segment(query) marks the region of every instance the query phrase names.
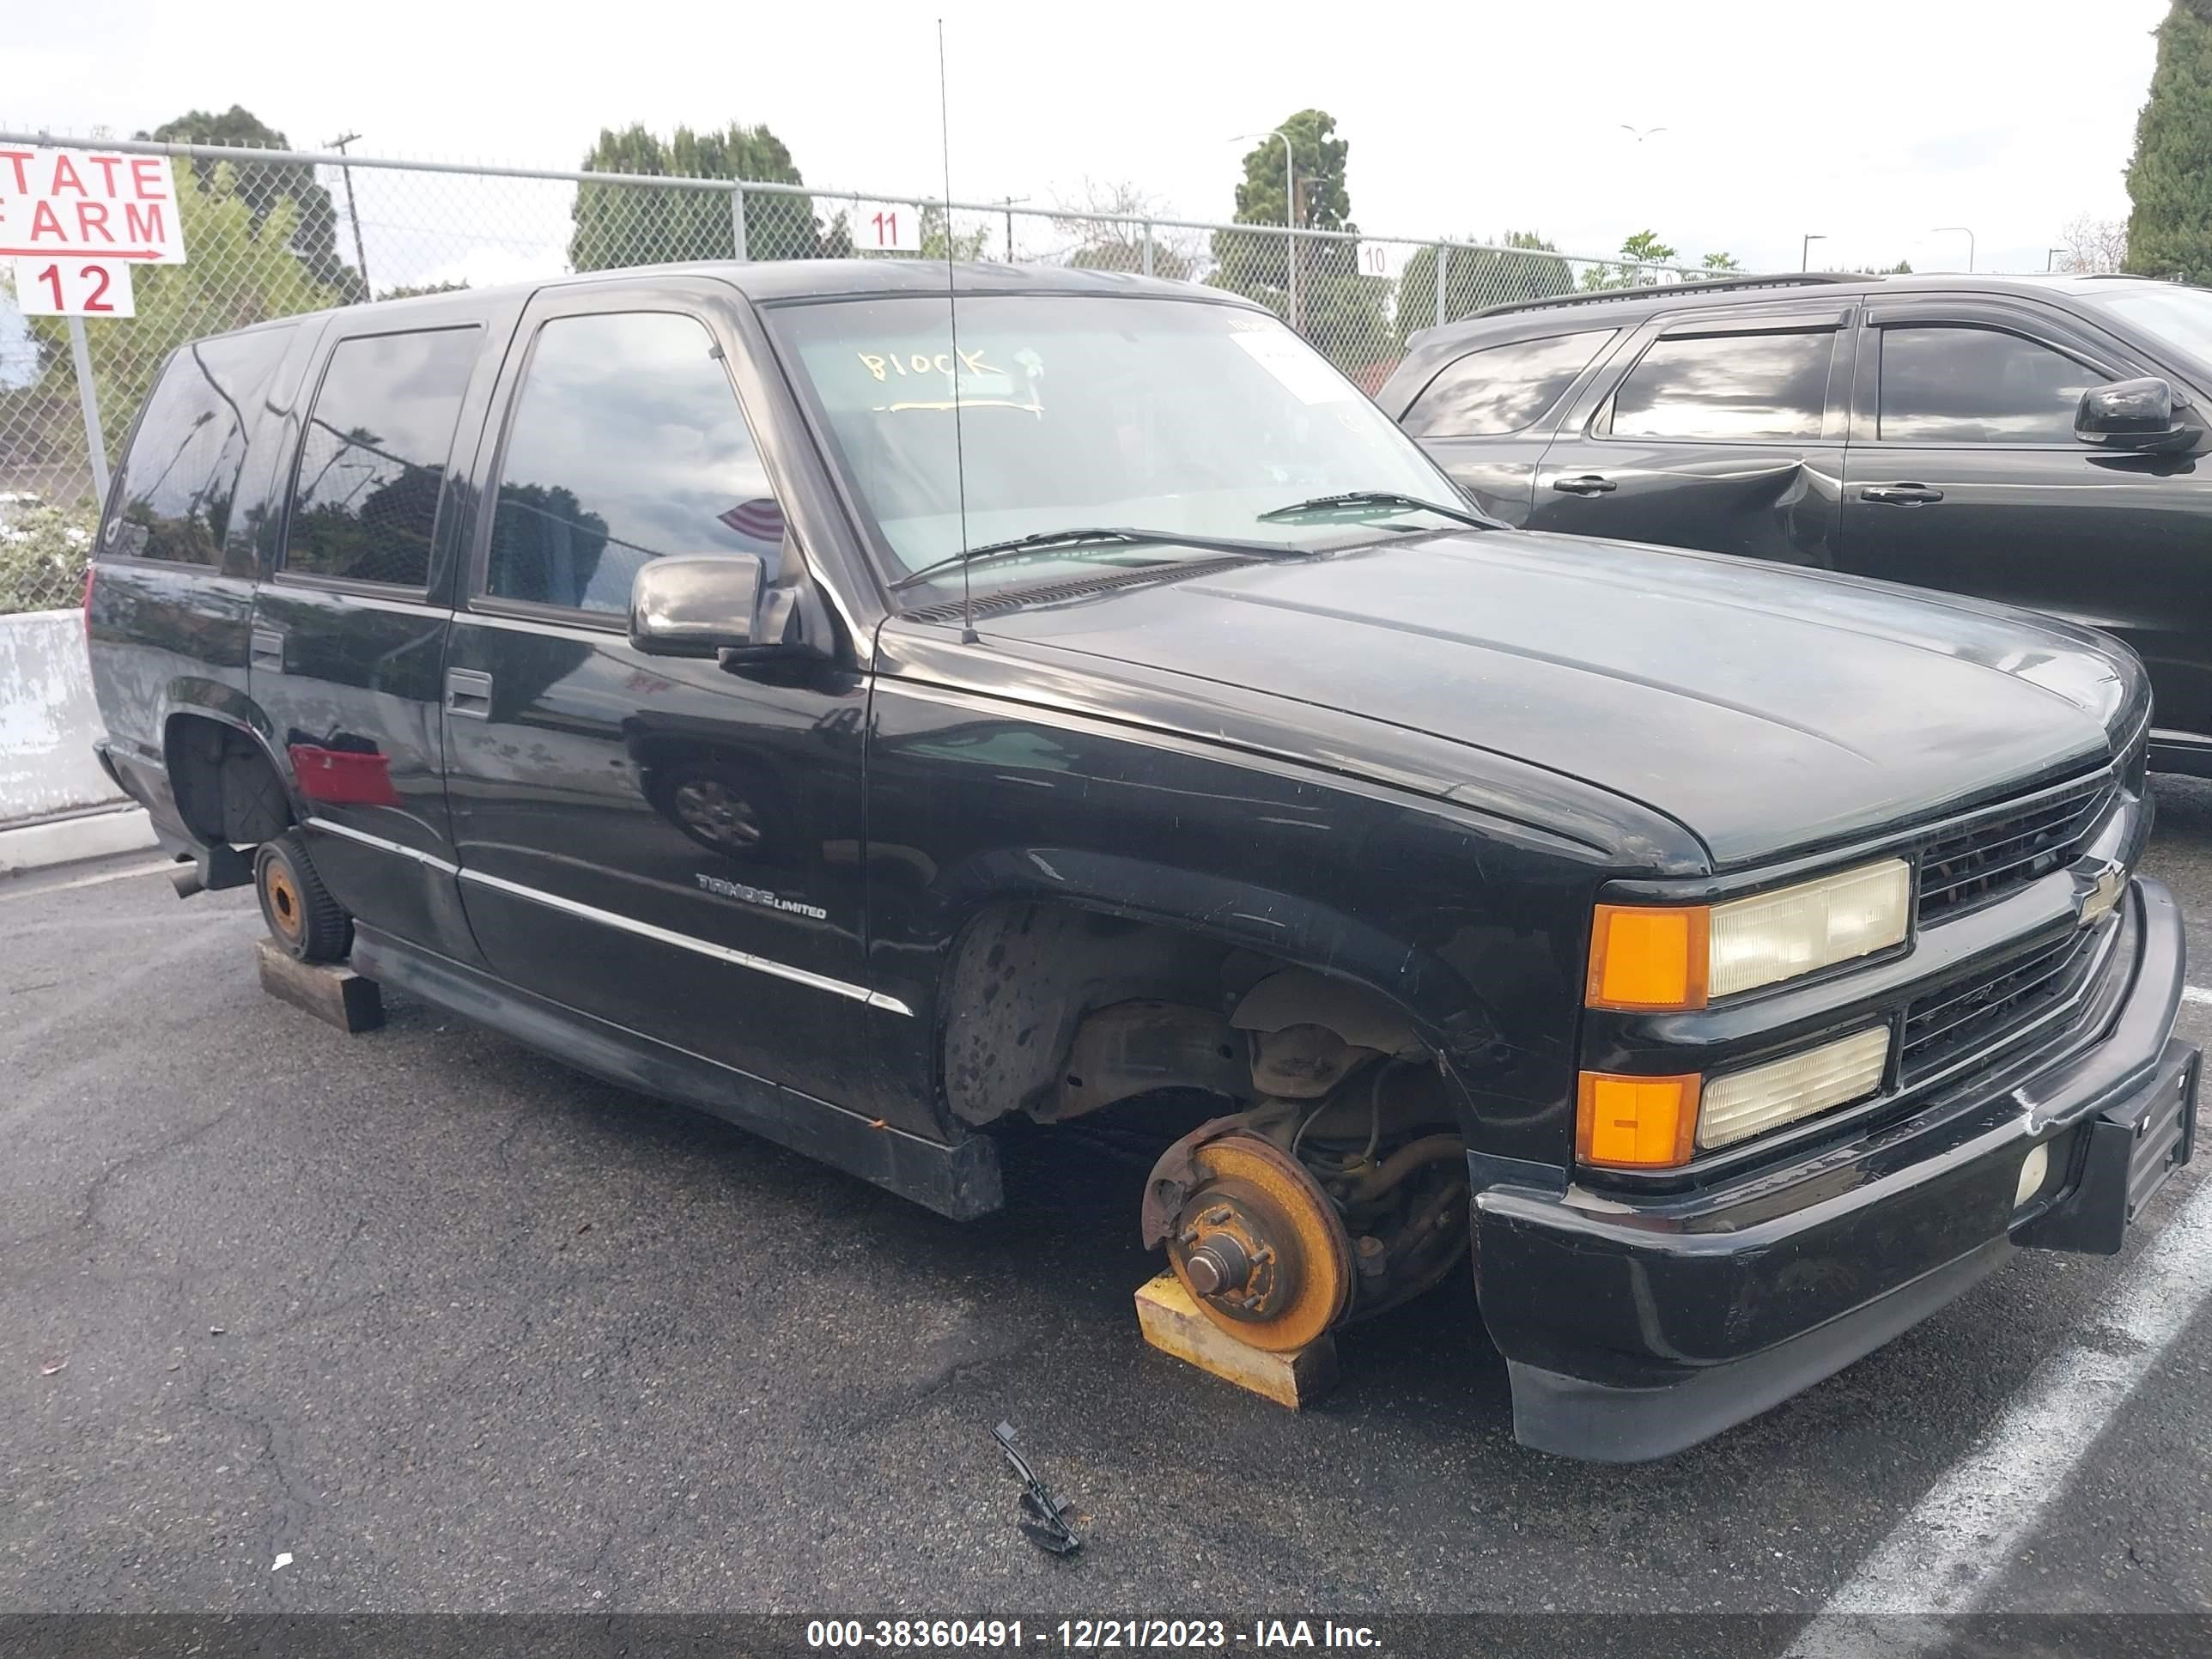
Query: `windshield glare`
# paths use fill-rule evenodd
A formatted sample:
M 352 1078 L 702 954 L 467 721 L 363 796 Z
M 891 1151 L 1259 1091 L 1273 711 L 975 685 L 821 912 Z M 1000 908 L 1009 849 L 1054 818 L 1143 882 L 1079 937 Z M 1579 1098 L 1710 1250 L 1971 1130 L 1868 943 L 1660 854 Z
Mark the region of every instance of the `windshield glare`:
M 1302 545 L 1344 541 L 1349 527 L 1340 514 L 1264 523 L 1260 515 L 1313 496 L 1358 490 L 1394 492 L 1451 505 L 1460 501 L 1449 483 L 1380 410 L 1301 339 L 1272 317 L 1212 302 L 1066 295 L 961 297 L 957 355 L 944 297 L 900 296 L 777 307 L 770 318 L 820 400 L 841 464 L 895 558 L 894 580 L 972 547 L 1074 527 L 1123 526 Z M 975 582 L 1036 580 L 1037 564 L 1152 562 L 1185 556 L 1172 549 L 1103 546 L 1057 549 L 975 568 Z M 959 453 L 956 465 L 956 356 Z

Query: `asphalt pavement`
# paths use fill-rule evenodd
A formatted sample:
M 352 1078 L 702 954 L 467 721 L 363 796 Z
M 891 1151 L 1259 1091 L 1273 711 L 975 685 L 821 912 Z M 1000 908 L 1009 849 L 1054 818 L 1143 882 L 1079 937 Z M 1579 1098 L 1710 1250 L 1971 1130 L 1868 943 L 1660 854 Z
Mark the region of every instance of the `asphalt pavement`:
M 386 1030 L 349 1038 L 259 992 L 251 951 L 261 923 L 246 892 L 178 901 L 145 855 L 0 883 L 0 1611 L 505 1611 L 1218 1613 L 1229 1609 L 1821 1613 L 1885 1560 L 1946 1562 L 1926 1604 L 2126 1613 L 2212 1607 L 2212 1528 L 2203 1498 L 2212 1444 L 2212 1261 L 2145 1255 L 2162 1229 L 2204 1226 L 2206 1159 L 2171 1182 L 2121 1258 L 2028 1255 L 1925 1324 L 1800 1399 L 1669 1462 L 1626 1468 L 1528 1453 L 1511 1439 L 1505 1380 L 1463 1280 L 1342 1338 L 1343 1384 L 1321 1409 L 1294 1416 L 1153 1353 L 1138 1338 L 1129 1297 L 1154 1266 L 1134 1237 L 1144 1161 L 1097 1139 L 1032 1133 L 1009 1149 L 1007 1211 L 955 1224 L 712 1120 L 625 1094 L 421 1006 L 393 999 Z M 2179 890 L 2197 963 L 2212 963 L 2212 786 L 2172 781 L 2147 867 Z M 1082 1553 L 1054 1560 L 1017 1533 L 1016 1486 L 989 1434 L 1000 1419 L 1085 1516 Z M 1975 1468 L 2041 1455 L 2056 1474 L 1995 1519 Z M 2112 1314 L 2134 1276 L 2159 1288 L 2160 1340 Z M 2089 1363 L 2094 1389 L 2052 1394 L 2069 1354 Z M 2212 1042 L 2212 1004 L 2191 1002 L 2183 1030 Z

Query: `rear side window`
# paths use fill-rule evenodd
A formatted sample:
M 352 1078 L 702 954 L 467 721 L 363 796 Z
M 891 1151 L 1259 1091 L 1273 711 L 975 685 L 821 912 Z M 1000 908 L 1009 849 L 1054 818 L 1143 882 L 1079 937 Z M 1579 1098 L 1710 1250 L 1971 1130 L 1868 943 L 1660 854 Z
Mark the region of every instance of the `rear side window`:
M 1470 437 L 1508 434 L 1525 429 L 1553 409 L 1581 372 L 1618 331 L 1601 330 L 1504 343 L 1470 352 L 1442 369 L 1401 419 L 1403 428 L 1415 437 Z
M 431 549 L 444 477 L 463 394 L 478 349 L 479 331 L 468 327 L 352 338 L 339 343 L 330 358 L 301 447 L 283 567 L 295 574 L 419 589 L 428 586 Z
M 107 529 L 104 551 L 111 556 L 210 566 L 219 563 L 254 415 L 290 339 L 289 328 L 195 342 L 173 356 L 146 405 L 117 484 L 117 515 Z
M 1616 391 L 1608 432 L 1615 437 L 1702 441 L 1802 441 L 1819 438 L 1822 431 L 1829 369 L 1836 334 L 1826 330 L 1810 332 L 1660 337 L 1640 359 Z
M 672 313 L 633 313 L 553 319 L 538 332 L 506 441 L 485 575 L 485 592 L 496 598 L 610 615 L 627 612 L 635 572 L 650 559 L 671 554 L 750 553 L 763 558 L 771 579 L 778 570 L 785 521 L 712 336 L 696 318 Z
M 1883 331 L 1880 372 L 1879 436 L 1885 441 L 1946 444 L 2071 444 L 2079 398 L 2104 378 L 2060 352 L 2001 331 L 1966 326 L 1889 327 Z

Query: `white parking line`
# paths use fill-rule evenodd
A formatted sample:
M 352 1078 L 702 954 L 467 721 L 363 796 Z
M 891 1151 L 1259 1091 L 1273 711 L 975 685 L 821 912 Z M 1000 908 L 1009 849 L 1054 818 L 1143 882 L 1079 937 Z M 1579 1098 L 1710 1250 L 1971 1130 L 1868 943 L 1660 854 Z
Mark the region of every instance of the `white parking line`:
M 136 864 L 121 869 L 107 870 L 68 880 L 34 882 L 18 891 L 0 891 L 0 902 L 34 897 L 41 895 L 81 888 L 171 870 L 176 867 L 173 861 L 164 860 Z
M 2109 1423 L 2212 1291 L 2204 1263 L 2212 1247 L 2212 1181 L 2203 1181 L 2131 1264 L 2117 1297 L 2094 1322 L 2123 1353 L 2084 1341 L 2041 1363 L 1991 1430 L 1942 1478 L 1840 1588 L 1788 1650 L 1786 1659 L 1863 1659 L 1930 1651 L 1956 1636 L 1929 1615 L 1969 1612 L 2007 1566 L 2045 1507 L 2056 1498 Z
M 2191 986 L 2184 988 L 2183 997 L 2184 1001 L 2200 1004 L 2212 1003 L 2212 989 Z

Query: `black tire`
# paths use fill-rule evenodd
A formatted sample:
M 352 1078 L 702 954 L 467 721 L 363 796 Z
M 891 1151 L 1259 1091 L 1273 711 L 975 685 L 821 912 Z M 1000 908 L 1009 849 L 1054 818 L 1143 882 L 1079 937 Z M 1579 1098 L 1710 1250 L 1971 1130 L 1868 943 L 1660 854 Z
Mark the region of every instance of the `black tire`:
M 300 831 L 295 828 L 258 847 L 254 858 L 254 884 L 264 917 L 274 942 L 295 959 L 310 963 L 342 961 L 349 955 L 353 938 L 352 919 L 328 892 L 311 862 Z

